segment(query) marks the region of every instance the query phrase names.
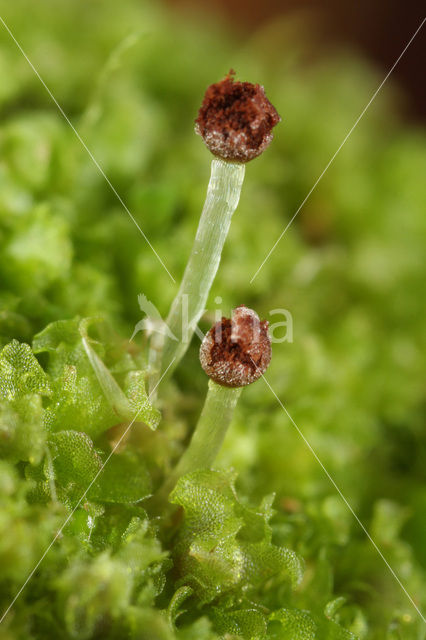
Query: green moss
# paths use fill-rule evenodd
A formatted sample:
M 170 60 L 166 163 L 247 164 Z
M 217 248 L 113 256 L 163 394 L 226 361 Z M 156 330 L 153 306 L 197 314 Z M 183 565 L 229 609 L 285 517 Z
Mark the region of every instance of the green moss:
M 420 640 L 425 637 L 422 620 L 339 496 L 290 420 L 262 380 L 245 391 L 214 471 L 182 477 L 172 497 L 182 509 L 160 520 L 149 499 L 174 466 L 201 410 L 206 386 L 194 341 L 173 380 L 163 387 L 160 410 L 153 407 L 146 388 L 147 343 L 141 334 L 128 341 L 141 315 L 137 295 L 143 292 L 164 317 L 177 290 L 4 28 L 0 26 L 0 568 L 0 612 L 6 609 L 72 510 L 76 509 L 0 627 L 4 640 L 44 640 L 57 637 L 123 640 L 316 639 Z M 323 59 L 311 55 L 310 38 L 290 23 L 263 27 L 252 41 L 243 43 L 220 27 L 172 15 L 155 3 L 132 0 L 102 3 L 17 0 L 1 14 L 177 281 L 183 273 L 207 185 L 210 158 L 193 132 L 193 120 L 205 86 L 235 67 L 240 78 L 261 82 L 283 118 L 269 151 L 247 167 L 246 182 L 207 307 L 216 310 L 215 296 L 223 297 L 222 313 L 243 302 L 274 323 L 269 310 L 286 307 L 293 315 L 294 343 L 275 344 L 268 380 L 420 609 L 426 609 L 424 531 L 426 525 L 424 401 L 423 263 L 426 156 L 422 131 L 398 122 L 391 81 L 383 88 L 254 281 L 250 280 L 383 78 L 360 59 L 340 52 Z M 102 472 L 102 466 L 134 417 L 135 421 Z

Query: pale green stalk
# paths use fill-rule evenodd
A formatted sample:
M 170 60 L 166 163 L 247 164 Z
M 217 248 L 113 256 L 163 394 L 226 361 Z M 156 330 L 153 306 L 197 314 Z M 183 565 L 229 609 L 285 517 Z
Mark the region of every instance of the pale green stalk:
M 178 293 L 173 302 L 166 322 L 168 327 L 177 340 L 165 335 L 163 345 L 152 344 L 152 363 L 158 371 L 164 371 L 173 359 L 175 360 L 167 373 L 171 373 L 185 353 L 201 316 L 204 312 L 209 292 L 219 266 L 222 251 L 228 232 L 233 214 L 238 204 L 245 173 L 245 164 L 225 161 L 214 157 L 211 167 L 211 174 L 204 206 L 190 257 L 186 267 Z
M 160 500 L 166 498 L 180 477 L 185 474 L 200 469 L 207 469 L 211 468 L 222 445 L 225 436 L 232 419 L 234 410 L 242 391 L 242 387 L 224 387 L 209 379 L 208 392 L 203 409 L 189 445 L 185 451 L 176 467 L 161 490 L 159 496 Z

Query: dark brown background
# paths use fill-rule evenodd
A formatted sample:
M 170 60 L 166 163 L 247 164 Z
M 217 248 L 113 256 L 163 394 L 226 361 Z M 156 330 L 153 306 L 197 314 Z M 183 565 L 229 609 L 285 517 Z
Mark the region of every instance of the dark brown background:
M 385 76 L 396 60 L 426 15 L 426 4 L 420 1 L 408 0 L 379 0 L 375 1 L 363 0 L 330 0 L 326 2 L 318 0 L 208 0 L 168 0 L 170 4 L 180 8 L 194 9 L 197 13 L 204 12 L 216 13 L 223 19 L 234 24 L 239 23 L 240 28 L 250 31 L 279 15 L 293 15 L 302 11 L 309 14 L 310 21 L 314 21 L 321 45 L 325 49 L 331 45 L 343 44 L 361 52 L 376 64 Z M 407 97 L 404 114 L 407 119 L 426 122 L 426 22 L 393 72 L 393 80 L 398 82 Z

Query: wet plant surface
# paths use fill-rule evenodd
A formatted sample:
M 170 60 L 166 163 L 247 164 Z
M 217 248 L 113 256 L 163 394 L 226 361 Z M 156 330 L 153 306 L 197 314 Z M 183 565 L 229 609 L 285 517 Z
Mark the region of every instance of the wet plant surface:
M 306 66 L 309 39 L 289 25 L 286 39 L 270 26 L 244 47 L 222 29 L 180 19 L 147 2 L 62 3 L 17 1 L 0 9 L 5 20 L 177 283 L 173 282 L 6 31 L 0 27 L 0 610 L 5 612 L 57 533 L 61 532 L 0 625 L 1 640 L 91 639 L 192 640 L 244 639 L 293 640 L 424 640 L 423 620 L 334 487 L 295 426 L 299 428 L 419 608 L 425 611 L 426 439 L 424 428 L 424 303 L 422 276 L 426 158 L 423 132 L 400 125 L 392 86 L 384 89 L 256 277 L 252 278 L 382 79 L 358 58 L 340 52 Z M 155 403 L 148 387 L 148 344 L 143 332 L 128 341 L 141 314 L 137 295 L 143 293 L 165 319 L 187 262 L 205 194 L 211 158 L 192 128 L 206 86 L 223 78 L 232 64 L 239 78 L 262 84 L 282 119 L 268 151 L 247 165 L 245 182 L 200 327 L 205 332 L 214 324 L 218 307 L 226 318 L 243 302 L 272 324 L 278 319 L 270 311 L 285 308 L 293 315 L 293 340 L 274 344 L 267 380 L 291 419 L 262 378 L 243 391 L 213 470 L 195 470 L 179 478 L 162 513 L 155 505 L 155 494 L 171 475 L 193 432 L 204 403 L 208 380 L 198 361 L 200 343 L 196 335 L 174 374 L 161 383 Z

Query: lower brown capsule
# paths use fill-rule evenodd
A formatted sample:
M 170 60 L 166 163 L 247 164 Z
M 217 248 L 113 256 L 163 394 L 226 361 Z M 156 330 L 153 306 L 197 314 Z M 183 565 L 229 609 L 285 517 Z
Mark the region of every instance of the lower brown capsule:
M 200 361 L 204 370 L 210 378 L 220 385 L 230 387 L 240 387 L 248 385 L 255 381 L 266 371 L 271 359 L 271 344 L 268 332 L 268 321 L 260 321 L 257 314 L 252 310 L 242 305 L 233 310 L 232 319 L 224 318 L 215 324 L 206 335 L 201 345 L 200 352 Z

